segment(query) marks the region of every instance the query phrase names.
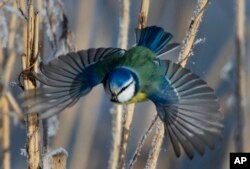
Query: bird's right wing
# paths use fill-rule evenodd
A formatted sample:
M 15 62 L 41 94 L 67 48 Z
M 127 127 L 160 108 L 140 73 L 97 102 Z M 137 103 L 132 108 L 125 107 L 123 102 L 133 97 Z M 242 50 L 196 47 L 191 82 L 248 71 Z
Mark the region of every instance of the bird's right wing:
M 111 62 L 113 58 L 120 58 L 123 54 L 124 50 L 116 48 L 99 48 L 95 49 L 82 50 L 77 52 L 72 52 L 62 55 L 46 64 L 42 63 L 40 65 L 40 69 L 41 73 L 32 73 L 32 76 L 42 84 L 38 89 L 26 91 L 23 96 L 26 100 L 22 106 L 27 107 L 30 113 L 35 112 L 40 113 L 40 118 L 46 118 L 52 116 L 52 115 L 61 111 L 77 102 L 80 97 L 85 95 L 95 86 L 101 83 L 109 68 L 115 65 L 107 65 L 107 60 L 111 60 Z
M 211 148 L 214 147 L 216 139 L 221 138 L 221 130 L 223 126 L 221 121 L 223 116 L 219 111 L 219 104 L 213 90 L 207 86 L 206 82 L 202 80 L 196 75 L 192 73 L 187 69 L 170 61 L 165 61 L 165 72 L 167 83 L 164 88 L 155 94 L 153 94 L 150 98 L 155 104 L 158 113 L 165 126 L 166 133 L 170 139 L 177 157 L 181 155 L 180 144 L 190 159 L 193 159 L 195 149 L 201 156 L 205 152 L 205 145 Z

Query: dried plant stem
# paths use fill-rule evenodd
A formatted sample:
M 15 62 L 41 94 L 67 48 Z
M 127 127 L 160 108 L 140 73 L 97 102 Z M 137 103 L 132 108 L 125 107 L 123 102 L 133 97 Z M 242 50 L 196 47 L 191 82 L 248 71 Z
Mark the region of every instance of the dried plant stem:
M 198 1 L 195 13 L 193 18 L 191 21 L 188 31 L 187 31 L 183 46 L 179 56 L 179 61 L 184 68 L 187 62 L 187 61 L 191 54 L 193 49 L 196 36 L 199 27 L 203 17 L 204 11 L 208 4 L 208 1 L 210 0 L 198 0 Z M 149 154 L 149 158 L 148 159 L 146 168 L 149 169 L 155 169 L 157 165 L 157 161 L 160 153 L 161 147 L 164 137 L 164 131 L 165 133 L 164 125 L 163 123 L 159 123 L 156 135 L 154 139 L 154 143 L 152 149 Z
M 59 148 L 57 149 L 56 149 L 44 155 L 43 160 L 43 169 L 66 169 L 67 163 L 66 164 L 67 160 L 68 154 L 63 148 Z
M 164 139 L 164 134 L 165 130 L 164 129 L 164 125 L 159 119 L 158 117 L 159 123 L 158 122 L 157 127 L 156 134 L 153 139 L 152 148 L 149 153 L 149 156 L 146 163 L 146 167 L 144 168 L 149 169 L 155 169 L 157 165 L 157 163 L 161 149 L 162 143 Z
M 194 19 L 192 19 L 185 37 L 181 52 L 180 51 L 179 60 L 183 67 L 184 66 L 185 66 L 187 61 L 189 57 L 192 53 L 194 45 L 194 44 L 198 30 L 199 27 L 201 22 L 202 22 L 202 18 L 204 14 L 205 10 L 208 5 L 209 0 L 198 0 L 198 1 L 194 16 L 192 18 Z
M 25 59 L 21 60 L 23 61 L 23 66 L 25 70 L 29 69 L 28 70 L 32 69 L 33 71 L 37 71 L 37 64 L 36 59 L 38 55 L 38 49 L 39 27 L 39 17 L 37 13 L 35 13 L 32 1 L 29 1 L 28 8 L 28 16 L 27 37 L 27 43 L 26 41 L 27 48 L 26 55 Z M 27 140 L 26 147 L 28 158 L 28 168 L 31 169 L 38 169 L 40 164 L 40 147 L 39 126 L 39 121 L 38 114 L 34 112 L 27 114 L 27 133 L 28 137 Z M 36 87 L 34 82 L 30 79 L 28 79 L 28 78 L 24 80 L 24 86 L 25 90 L 33 89 Z
M 23 122 L 24 119 L 21 109 L 13 96 L 8 90 L 6 93 L 6 97 L 10 106 L 14 111 L 16 115 L 20 122 Z
M 119 157 L 120 148 L 121 142 L 122 124 L 122 120 L 123 106 L 121 105 L 115 105 L 114 109 L 116 110 L 113 113 L 113 125 L 112 123 L 113 129 L 112 128 L 113 138 L 113 145 L 111 154 L 109 162 L 109 169 L 117 169 Z
M 141 6 L 139 16 L 138 28 L 141 29 L 143 29 L 145 26 L 146 28 L 148 16 L 149 6 L 150 0 L 142 0 L 141 2 Z
M 10 129 L 10 121 L 9 110 L 9 106 L 7 101 L 5 97 L 2 97 L 0 101 L 0 108 L 2 112 L 2 147 L 3 151 L 2 158 L 2 168 L 5 169 L 9 169 L 11 168 L 10 163 Z
M 235 141 L 236 151 L 238 152 L 242 152 L 244 148 L 243 130 L 244 126 L 244 100 L 245 84 L 244 71 L 244 67 L 245 47 L 245 0 L 236 0 L 236 37 L 235 41 L 236 49 L 236 77 L 237 77 L 235 93 L 236 97 L 236 108 L 237 112 L 236 117 L 237 117 L 236 122 L 237 127 L 235 131 Z
M 144 133 L 137 146 L 134 154 L 129 164 L 128 168 L 131 169 L 133 168 L 135 163 L 137 159 L 140 154 L 141 150 L 146 139 L 146 138 L 153 128 L 158 118 L 158 115 L 156 114 L 150 125 Z
M 12 69 L 16 59 L 15 48 L 14 43 L 15 45 L 15 40 L 17 25 L 17 16 L 14 14 L 13 13 L 11 20 L 9 28 L 10 32 L 9 30 L 8 48 L 8 60 L 5 67 L 4 72 L 4 89 L 8 90 L 7 89 L 10 81 L 10 79 L 13 69 Z M 14 3 L 13 7 L 16 8 L 16 4 Z
M 131 124 L 133 119 L 135 104 L 130 104 L 125 106 L 125 110 L 124 115 L 122 129 L 122 135 L 121 140 L 120 151 L 118 163 L 119 169 L 120 169 L 124 168 L 126 153 L 128 142 L 128 140 L 130 129 Z
M 121 105 L 115 105 L 115 110 L 113 114 L 114 118 L 113 119 L 113 130 L 112 128 L 113 136 L 113 145 L 110 159 L 109 164 L 109 168 L 112 169 L 123 168 L 125 155 L 126 151 L 126 147 L 127 145 L 125 141 L 124 129 L 122 126 L 123 106 Z M 118 44 L 120 48 L 126 49 L 128 44 L 128 40 L 129 20 L 129 0 L 122 0 L 121 3 L 121 12 L 120 27 L 119 44 Z
M 135 104 L 130 104 L 125 106 L 125 115 L 124 115 L 122 131 L 121 140 L 120 150 L 118 163 L 118 167 L 122 169 L 123 168 L 124 168 L 126 154 L 130 129 L 133 118 L 134 112 Z M 139 18 L 139 22 L 138 27 L 141 29 L 145 27 L 147 22 L 148 11 L 149 5 L 149 0 L 143 0 L 142 3 Z M 126 23 L 122 24 L 122 26 L 126 25 L 126 24 L 128 25 L 128 22 L 126 22 L 126 19 L 128 18 L 129 14 L 128 10 L 129 8 L 129 2 L 128 0 L 123 2 L 125 3 L 123 4 L 124 8 L 123 10 L 125 14 L 122 15 L 124 18 L 123 19 Z M 124 39 L 124 41 L 126 40 L 127 42 L 127 39 Z M 127 17 L 125 17 L 123 16 L 127 16 Z M 127 27 L 128 30 L 128 26 L 127 25 Z
M 128 38 L 129 22 L 129 14 L 130 0 L 122 0 L 121 3 L 121 14 L 120 27 L 119 44 L 118 44 L 120 48 L 125 49 L 127 48 L 128 42 Z
M 0 101 L 2 113 L 2 133 L 3 133 L 2 137 L 3 159 L 2 165 L 3 169 L 9 169 L 11 168 L 10 157 L 10 120 L 9 107 L 9 103 L 7 98 L 8 94 L 8 87 L 13 69 L 16 56 L 14 50 L 14 45 L 16 32 L 17 24 L 17 16 L 13 14 L 10 23 L 9 29 L 8 50 L 8 59 L 4 68 L 2 68 L 3 65 L 1 64 L 1 69 L 3 69 L 3 89 L 1 95 Z M 15 4 L 14 2 L 14 6 L 15 8 Z

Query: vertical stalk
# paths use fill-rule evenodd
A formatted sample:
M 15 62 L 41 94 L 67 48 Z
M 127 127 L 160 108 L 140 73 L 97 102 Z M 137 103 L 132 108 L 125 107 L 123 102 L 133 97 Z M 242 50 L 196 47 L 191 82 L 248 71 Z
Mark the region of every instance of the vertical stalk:
M 192 19 L 188 30 L 185 37 L 182 49 L 179 56 L 179 61 L 184 68 L 186 64 L 188 59 L 192 53 L 194 46 L 194 44 L 198 30 L 204 14 L 204 12 L 208 4 L 209 0 L 198 0 L 197 5 L 193 19 Z M 155 169 L 157 165 L 157 161 L 159 157 L 160 152 L 162 143 L 164 138 L 164 125 L 161 121 L 157 127 L 157 131 L 155 137 L 154 136 L 153 146 L 149 154 L 149 159 L 148 157 L 146 168 L 149 169 Z
M 38 53 L 39 23 L 39 17 L 37 13 L 35 13 L 32 0 L 30 0 L 28 6 L 28 16 L 27 37 L 27 43 L 26 41 L 27 48 L 26 55 L 25 59 L 21 60 L 23 61 L 23 65 L 25 68 L 25 70 L 30 70 L 37 71 L 37 64 L 36 60 Z M 38 114 L 34 112 L 30 112 L 27 116 L 27 134 L 28 138 L 27 139 L 26 147 L 28 158 L 28 168 L 31 169 L 38 169 L 40 165 L 40 148 L 39 125 L 39 121 Z M 33 89 L 36 87 L 35 82 L 28 78 L 24 80 L 24 86 L 25 90 L 28 90 Z
M 135 104 L 130 104 L 125 106 L 125 110 L 124 115 L 122 132 L 121 141 L 119 158 L 118 163 L 119 168 L 124 168 L 124 166 L 126 154 L 130 129 L 133 118 L 135 106 Z M 140 13 L 139 15 L 139 19 L 138 28 L 141 29 L 145 27 L 147 23 L 147 19 L 149 6 L 149 0 L 142 0 Z
M 113 141 L 112 150 L 109 162 L 109 169 L 117 169 L 120 151 L 121 140 L 122 126 L 122 118 L 123 106 L 118 104 L 114 106 L 113 119 L 112 129 L 113 137 Z
M 2 97 L 0 101 L 0 108 L 2 112 L 2 147 L 3 151 L 2 158 L 2 168 L 5 169 L 9 169 L 11 168 L 10 163 L 10 129 L 10 122 L 9 109 L 9 105 L 5 97 Z
M 236 111 L 237 109 L 236 116 L 236 120 L 235 141 L 236 152 L 241 152 L 243 151 L 244 143 L 243 135 L 244 121 L 244 91 L 245 93 L 244 86 L 245 88 L 244 67 L 245 47 L 245 0 L 236 0 L 236 35 L 235 39 L 236 51 L 236 78 L 237 76 L 235 93 L 236 97 Z
M 123 168 L 127 144 L 126 145 L 127 139 L 124 132 L 124 126 L 121 125 L 126 123 L 122 123 L 123 110 L 123 106 L 121 105 L 115 105 L 114 109 L 115 109 L 114 113 L 113 114 L 114 118 L 113 119 L 113 145 L 110 159 L 109 164 L 109 168 L 112 169 Z M 130 1 L 128 0 L 121 0 L 121 8 L 120 27 L 119 44 L 118 44 L 120 48 L 125 49 L 127 48 L 128 42 L 129 19 L 129 13 Z M 124 122 L 126 121 L 124 117 Z
M 2 141 L 3 154 L 2 157 L 2 165 L 3 169 L 9 169 L 11 168 L 10 155 L 10 121 L 9 108 L 10 106 L 7 98 L 9 82 L 10 82 L 11 76 L 13 69 L 16 57 L 14 49 L 14 45 L 17 26 L 17 17 L 14 13 L 11 18 L 9 29 L 8 50 L 8 59 L 4 68 L 2 63 L 0 64 L 3 74 L 3 84 L 2 88 L 0 101 L 2 113 Z M 2 57 L 2 50 L 1 51 L 0 57 Z M 16 7 L 15 2 L 13 6 L 14 7 Z M 2 62 L 3 61 L 3 57 L 0 61 Z

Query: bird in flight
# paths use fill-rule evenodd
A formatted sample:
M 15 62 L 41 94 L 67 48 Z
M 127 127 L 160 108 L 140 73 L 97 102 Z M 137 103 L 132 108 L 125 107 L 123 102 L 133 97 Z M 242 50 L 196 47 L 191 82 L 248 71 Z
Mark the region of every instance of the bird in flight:
M 160 60 L 158 56 L 173 49 L 178 45 L 169 43 L 173 36 L 169 33 L 165 32 L 163 28 L 155 26 L 150 26 L 136 31 L 136 46 L 127 50 L 116 48 L 92 48 L 75 52 L 71 52 L 54 59 L 47 64 L 40 63 L 40 73 L 31 72 L 32 76 L 42 84 L 35 90 L 27 91 L 24 95 L 28 96 L 26 101 L 29 112 L 39 112 L 39 118 L 47 118 L 75 104 L 81 97 L 86 95 L 90 92 L 92 88 L 99 84 L 103 84 L 106 94 L 111 101 L 120 104 L 127 104 L 140 102 L 148 100 L 152 101 L 156 108 L 158 115 L 164 124 L 165 128 L 165 134 L 169 137 L 176 155 L 181 156 L 181 146 L 189 158 L 192 159 L 195 151 L 202 155 L 204 154 L 205 147 L 214 148 L 216 140 L 221 138 L 221 130 L 223 126 L 221 121 L 223 117 L 219 110 L 219 105 L 213 89 L 209 88 L 207 83 L 194 74 L 189 70 L 169 60 Z

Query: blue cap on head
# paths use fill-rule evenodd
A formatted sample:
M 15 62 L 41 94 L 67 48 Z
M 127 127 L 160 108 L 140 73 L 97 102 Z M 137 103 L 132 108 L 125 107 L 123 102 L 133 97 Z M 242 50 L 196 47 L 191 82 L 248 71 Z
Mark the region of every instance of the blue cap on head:
M 129 69 L 123 67 L 119 67 L 110 72 L 106 78 L 105 85 L 105 90 L 108 96 L 110 97 L 111 101 L 118 102 L 125 102 L 131 99 L 137 91 L 138 89 L 138 81 L 134 72 Z

